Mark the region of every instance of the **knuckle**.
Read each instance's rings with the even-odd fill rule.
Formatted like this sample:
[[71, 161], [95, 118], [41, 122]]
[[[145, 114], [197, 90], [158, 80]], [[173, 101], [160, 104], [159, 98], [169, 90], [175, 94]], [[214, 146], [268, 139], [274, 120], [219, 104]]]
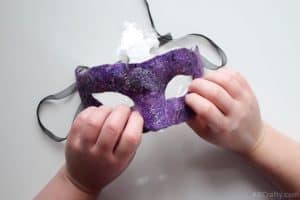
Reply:
[[223, 74], [225, 75], [220, 76], [220, 81], [223, 85], [227, 85], [231, 83], [232, 81], [232, 76], [227, 74]]
[[75, 122], [79, 123], [80, 124], [86, 121], [87, 117], [87, 115], [84, 111], [80, 113], [76, 118]]
[[229, 124], [228, 120], [224, 120], [221, 124], [220, 122], [218, 129], [219, 127], [220, 132], [225, 133], [225, 134], [229, 132], [230, 132], [230, 122]]
[[252, 111], [250, 111], [251, 107], [250, 109], [249, 107], [249, 112], [245, 112], [245, 111], [240, 113], [239, 116], [239, 121], [241, 122], [246, 121], [248, 117], [248, 113]]
[[117, 161], [113, 156], [114, 155], [108, 154], [110, 155], [106, 155], [105, 158], [108, 163], [113, 166], [114, 165], [118, 162]]
[[123, 170], [124, 166], [123, 162], [120, 160], [116, 158], [114, 158], [110, 160], [110, 164], [113, 168], [114, 170], [118, 172]]
[[140, 142], [140, 136], [137, 134], [127, 134], [125, 138], [124, 138], [128, 146], [133, 147], [138, 146]]
[[221, 95], [222, 97], [222, 92], [220, 88], [215, 88], [211, 90], [211, 96], [212, 100], [215, 100], [213, 101], [220, 99]]
[[67, 143], [66, 148], [66, 152], [68, 152], [77, 153], [81, 151], [81, 146], [79, 140], [74, 139], [72, 140], [68, 140]]
[[86, 121], [85, 121], [88, 126], [94, 129], [98, 128], [99, 124], [99, 122], [94, 118], [90, 116], [86, 118]]
[[240, 120], [234, 120], [236, 121], [231, 121], [231, 122], [228, 126], [227, 132], [229, 133], [233, 133], [234, 132], [238, 129], [240, 122]]
[[220, 124], [218, 128], [221, 133], [227, 133], [228, 131], [228, 129], [225, 125], [221, 124], [221, 126]]
[[[107, 152], [110, 150], [110, 145], [106, 142], [101, 142], [99, 146], [100, 151], [105, 154]], [[106, 158], [106, 156], [103, 157]]]
[[113, 156], [115, 155], [109, 154], [111, 155], [105, 155], [104, 159], [111, 168], [115, 171], [117, 171], [117, 172], [122, 170], [124, 165], [122, 160], [120, 158]]
[[237, 77], [238, 76], [238, 72], [236, 70], [232, 69], [228, 69], [228, 73], [232, 75], [233, 77]]
[[117, 126], [117, 124], [111, 121], [109, 122], [108, 122], [105, 128], [106, 131], [110, 134], [118, 134], [120, 128]]
[[84, 144], [93, 144], [95, 139], [93, 134], [83, 133], [81, 135], [81, 139]]
[[116, 162], [113, 155], [110, 153], [104, 153], [102, 152], [101, 156], [101, 160], [107, 164], [107, 165], [111, 167], [114, 166], [114, 165]]
[[234, 79], [233, 75], [230, 73], [229, 73], [224, 76], [224, 80], [226, 84], [230, 84]]
[[80, 112], [76, 118], [77, 120], [82, 121], [86, 121], [86, 120], [90, 114], [91, 113], [95, 111], [96, 111], [97, 107], [93, 106], [91, 106], [87, 108], [81, 112]]
[[228, 80], [232, 81], [235, 80], [239, 80], [241, 76], [240, 73], [232, 69], [228, 69], [227, 73], [227, 77], [231, 78]]
[[209, 103], [205, 104], [205, 105], [203, 109], [203, 114], [207, 116], [208, 115], [212, 113], [213, 109], [213, 105]]

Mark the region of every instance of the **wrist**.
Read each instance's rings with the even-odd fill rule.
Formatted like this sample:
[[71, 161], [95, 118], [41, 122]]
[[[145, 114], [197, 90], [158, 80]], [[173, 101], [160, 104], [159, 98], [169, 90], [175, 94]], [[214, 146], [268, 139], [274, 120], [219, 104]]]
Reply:
[[269, 131], [268, 130], [269, 126], [268, 128], [268, 125], [264, 122], [263, 121], [260, 129], [257, 135], [258, 135], [256, 142], [254, 144], [250, 150], [245, 153], [246, 156], [250, 158], [252, 158], [256, 156], [262, 147], [267, 137], [266, 135], [267, 135]]
[[97, 198], [101, 191], [94, 192], [90, 191], [85, 188], [81, 187], [69, 174], [66, 168], [66, 166], [63, 166], [60, 170], [58, 175], [63, 182], [70, 191], [71, 192], [75, 194], [73, 195], [78, 197], [76, 198], [79, 200], [93, 200]]

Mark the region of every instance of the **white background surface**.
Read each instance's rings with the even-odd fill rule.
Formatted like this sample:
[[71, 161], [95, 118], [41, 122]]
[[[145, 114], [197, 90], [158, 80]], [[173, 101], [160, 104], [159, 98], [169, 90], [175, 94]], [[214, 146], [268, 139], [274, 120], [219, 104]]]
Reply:
[[[93, 0], [89, 1], [33, 0], [0, 0], [0, 7], [0, 126], [1, 140], [0, 147], [0, 199], [31, 199], [57, 171], [64, 161], [64, 144], [56, 144], [43, 135], [36, 122], [35, 111], [38, 101], [44, 96], [62, 89], [74, 80], [73, 70], [78, 64], [91, 65], [115, 62], [117, 58], [116, 53], [124, 21], [134, 21], [144, 28], [150, 27], [142, 0]], [[257, 95], [264, 119], [293, 138], [300, 139], [299, 117], [300, 105], [299, 80], [300, 68], [299, 50], [300, 42], [299, 13], [300, 1], [261, 0], [243, 1], [234, 0], [222, 1], [212, 0], [208, 1], [196, 0], [175, 1], [171, 0], [151, 0], [150, 4], [157, 27], [161, 33], [172, 32], [174, 37], [178, 37], [191, 32], [200, 32], [208, 35], [218, 43], [227, 53], [230, 66], [240, 71], [249, 81]], [[254, 199], [253, 191], [275, 191], [262, 174], [241, 157], [212, 146], [200, 140], [185, 124], [167, 129], [164, 133], [149, 134], [145, 135], [141, 146], [134, 160], [126, 172], [102, 192], [101, 199], [111, 200], [116, 199], [132, 199], [149, 200], [155, 199], [178, 200], [187, 199], [191, 200], [206, 199]], [[55, 105], [49, 105], [44, 111], [43, 117], [55, 132], [66, 133], [79, 100], [77, 96], [68, 101]]]

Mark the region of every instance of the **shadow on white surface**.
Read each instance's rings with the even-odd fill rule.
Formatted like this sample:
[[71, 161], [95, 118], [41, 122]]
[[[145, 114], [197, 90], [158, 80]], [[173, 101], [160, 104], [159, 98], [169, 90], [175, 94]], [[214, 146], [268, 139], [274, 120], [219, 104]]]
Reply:
[[170, 128], [162, 132], [146, 134], [135, 158], [128, 169], [115, 181], [104, 190], [99, 198], [106, 200], [121, 199], [139, 199], [143, 200], [158, 199], [200, 199], [214, 198], [217, 199], [253, 199], [254, 192], [259, 191], [269, 191], [273, 189], [272, 187], [256, 169], [248, 162], [239, 156], [221, 149], [208, 145], [200, 139], [185, 125], [178, 125]]

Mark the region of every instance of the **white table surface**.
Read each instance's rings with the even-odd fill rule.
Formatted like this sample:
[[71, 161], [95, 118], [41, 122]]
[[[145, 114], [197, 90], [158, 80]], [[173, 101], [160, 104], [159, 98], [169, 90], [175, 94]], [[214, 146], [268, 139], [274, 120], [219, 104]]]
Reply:
[[[0, 0], [0, 89], [1, 93], [0, 108], [0, 132], [1, 136], [0, 151], [0, 199], [31, 199], [48, 181], [64, 162], [64, 143], [56, 144], [43, 135], [37, 124], [35, 113], [37, 103], [44, 96], [62, 89], [74, 80], [74, 69], [79, 64], [94, 65], [117, 61], [116, 50], [119, 44], [124, 21], [136, 21], [140, 27], [151, 29], [142, 0], [121, 1], [113, 0], [68, 1], [56, 0]], [[230, 66], [244, 74], [256, 93], [264, 119], [286, 134], [296, 139], [300, 139], [299, 115], [300, 103], [300, 61], [299, 56], [300, 36], [300, 3], [296, 0], [263, 0], [241, 1], [236, 0], [220, 1], [189, 0], [181, 1], [163, 0], [149, 0], [158, 30], [162, 33], [172, 32], [174, 37], [178, 37], [187, 33], [196, 32], [207, 34], [217, 42], [227, 53]], [[265, 177], [243, 158], [208, 144], [197, 137], [185, 124], [168, 128], [165, 132], [144, 135], [142, 143], [130, 167], [114, 182], [104, 190], [100, 199], [136, 199], [143, 200], [162, 199], [166, 200], [231, 199], [265, 199], [253, 196], [255, 192], [275, 191]], [[49, 105], [43, 112], [43, 118], [56, 132], [66, 133], [79, 100], [77, 96], [56, 105]]]

